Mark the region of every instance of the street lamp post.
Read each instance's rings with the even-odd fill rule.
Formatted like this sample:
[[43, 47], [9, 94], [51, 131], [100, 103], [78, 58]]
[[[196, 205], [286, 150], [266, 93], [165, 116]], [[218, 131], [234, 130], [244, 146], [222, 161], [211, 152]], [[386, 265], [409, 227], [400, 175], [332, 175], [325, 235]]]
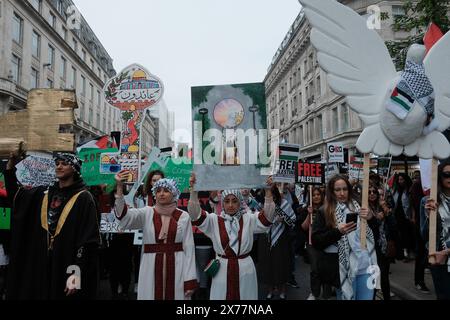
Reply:
[[249, 111], [252, 112], [253, 116], [253, 125], [255, 132], [256, 130], [256, 112], [258, 112], [259, 108], [259, 106], [255, 105], [250, 107], [249, 106]]
[[202, 116], [202, 137], [204, 133], [204, 123], [205, 117], [208, 113], [209, 112], [207, 108], [201, 108], [199, 111], [199, 112]]

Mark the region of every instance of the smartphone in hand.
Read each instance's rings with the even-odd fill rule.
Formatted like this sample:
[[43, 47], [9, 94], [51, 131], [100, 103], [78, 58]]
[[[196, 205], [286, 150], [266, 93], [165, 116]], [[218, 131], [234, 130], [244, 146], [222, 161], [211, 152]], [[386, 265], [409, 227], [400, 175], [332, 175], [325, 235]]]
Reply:
[[348, 213], [346, 216], [346, 222], [347, 224], [352, 222], [357, 223], [358, 215], [357, 213]]

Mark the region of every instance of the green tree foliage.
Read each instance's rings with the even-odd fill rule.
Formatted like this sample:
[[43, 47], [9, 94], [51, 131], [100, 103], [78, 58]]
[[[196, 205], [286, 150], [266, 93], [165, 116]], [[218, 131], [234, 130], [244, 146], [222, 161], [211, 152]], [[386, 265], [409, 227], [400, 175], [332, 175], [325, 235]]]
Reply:
[[[397, 32], [400, 31], [413, 32], [413, 35], [401, 41], [387, 41], [386, 44], [390, 52], [398, 71], [404, 68], [407, 50], [411, 45], [422, 40], [430, 23], [433, 22], [445, 33], [450, 29], [450, 20], [448, 14], [450, 7], [450, 0], [425, 0], [413, 1], [409, 0], [405, 2], [404, 7], [405, 15], [395, 17], [394, 19], [393, 30]], [[381, 17], [384, 19], [388, 19], [389, 15], [385, 14]]]

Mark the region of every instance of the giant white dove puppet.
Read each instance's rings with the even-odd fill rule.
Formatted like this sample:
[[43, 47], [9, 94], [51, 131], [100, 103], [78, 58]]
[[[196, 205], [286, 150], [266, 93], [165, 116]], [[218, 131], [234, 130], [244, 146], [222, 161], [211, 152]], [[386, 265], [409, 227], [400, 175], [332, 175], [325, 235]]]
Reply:
[[427, 54], [424, 46], [416, 44], [411, 46], [408, 51], [405, 69], [401, 73], [397, 72], [387, 48], [377, 32], [368, 28], [366, 20], [350, 8], [334, 0], [299, 0], [312, 27], [311, 42], [318, 52], [317, 57], [320, 66], [326, 72], [330, 88], [338, 94], [345, 96], [348, 104], [359, 116], [364, 123], [365, 127], [356, 145], [360, 152], [381, 155], [390, 154], [396, 156], [402, 154], [428, 159], [434, 158], [441, 159], [450, 157], [450, 144], [441, 132], [450, 127], [450, 33], [446, 34]]

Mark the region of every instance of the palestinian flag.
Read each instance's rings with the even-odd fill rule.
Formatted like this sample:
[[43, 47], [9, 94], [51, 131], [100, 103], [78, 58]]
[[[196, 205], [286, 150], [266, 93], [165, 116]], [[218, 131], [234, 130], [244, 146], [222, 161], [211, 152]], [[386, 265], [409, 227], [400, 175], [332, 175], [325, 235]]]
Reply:
[[395, 115], [400, 119], [404, 120], [412, 108], [415, 101], [413, 97], [412, 97], [402, 90], [397, 86], [392, 93], [387, 105], [387, 109]]
[[279, 160], [297, 161], [299, 160], [300, 152], [300, 147], [297, 145], [280, 144], [279, 147]]
[[117, 148], [117, 144], [111, 139], [109, 135], [105, 135], [92, 140], [82, 145], [77, 147], [78, 154], [81, 150], [86, 149], [102, 149]]
[[431, 22], [423, 40], [426, 47], [428, 53], [431, 49], [444, 35], [442, 31], [440, 29], [435, 23]]

